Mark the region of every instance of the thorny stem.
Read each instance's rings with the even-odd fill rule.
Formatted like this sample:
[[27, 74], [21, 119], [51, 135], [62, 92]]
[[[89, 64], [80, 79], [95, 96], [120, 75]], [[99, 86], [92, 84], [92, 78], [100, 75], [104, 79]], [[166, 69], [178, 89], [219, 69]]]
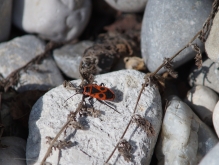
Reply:
[[[168, 60], [171, 61], [177, 56], [185, 49], [190, 46], [192, 42], [196, 39], [201, 32], [201, 30], [190, 40], [191, 41], [186, 44], [188, 45], [186, 45], [175, 54]], [[142, 93], [147, 84], [146, 85], [146, 81], [142, 86], [142, 87], [139, 93], [136, 104], [135, 103], [135, 107], [133, 113], [134, 114], [135, 114], [137, 110], [137, 106], [138, 104]], [[120, 140], [123, 139], [123, 138], [125, 135], [132, 121], [132, 120], [131, 118], [126, 128], [125, 129], [125, 130], [120, 138]], [[106, 161], [107, 164], [108, 162], [118, 147], [119, 143], [120, 142], [118, 142], [114, 149]], [[165, 63], [162, 63], [157, 69], [156, 71], [151, 74], [151, 76], [155, 76], [159, 70], [163, 67], [164, 67]]]
[[[42, 160], [40, 165], [44, 165], [44, 163], [50, 154], [52, 149], [53, 145], [59, 137], [61, 134], [72, 120], [70, 118], [61, 129], [55, 137], [51, 142], [49, 148], [47, 150], [46, 154], [44, 156], [43, 160]], [[82, 97], [82, 100], [78, 106], [75, 112], [77, 114], [80, 110], [82, 108], [84, 97]]]

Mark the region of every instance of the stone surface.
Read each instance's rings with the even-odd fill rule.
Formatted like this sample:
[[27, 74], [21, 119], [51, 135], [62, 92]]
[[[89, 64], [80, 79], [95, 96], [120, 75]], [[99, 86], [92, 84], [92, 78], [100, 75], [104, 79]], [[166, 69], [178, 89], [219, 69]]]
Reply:
[[72, 44], [66, 45], [58, 49], [55, 49], [53, 52], [53, 56], [58, 66], [62, 71], [64, 74], [71, 78], [80, 78], [79, 70], [79, 66], [84, 52], [86, 48], [93, 46], [93, 42], [91, 41], [82, 41], [73, 45]]
[[170, 100], [163, 121], [161, 134], [157, 145], [156, 151], [156, 155], [158, 159], [158, 165], [166, 164], [168, 165], [172, 165], [176, 164], [181, 165], [197, 165], [202, 158], [218, 143], [218, 139], [211, 129], [200, 120], [188, 106], [177, 97], [173, 96]]
[[[94, 108], [102, 111], [103, 114], [98, 118], [84, 117], [80, 119], [81, 123], [86, 125], [90, 128], [87, 130], [76, 130], [68, 128], [66, 132], [66, 137], [76, 145], [62, 151], [62, 156], [60, 160], [60, 164], [88, 164], [103, 165], [121, 136], [130, 119], [140, 90], [144, 81], [144, 74], [134, 70], [123, 70], [121, 71], [113, 72], [106, 74], [96, 76], [97, 84], [101, 83], [105, 83], [106, 87], [111, 88], [115, 93], [116, 99], [112, 102], [108, 102], [111, 106], [115, 105], [117, 110], [122, 114], [117, 113], [107, 106], [96, 101], [94, 103]], [[65, 102], [66, 99], [73, 95], [75, 91], [65, 89], [62, 85], [50, 91], [37, 101], [32, 109], [29, 120], [29, 135], [27, 145], [27, 160], [37, 160], [37, 162], [29, 161], [27, 163], [28, 165], [39, 164], [43, 157], [48, 147], [45, 137], [48, 136], [54, 137], [65, 123], [66, 122], [69, 111], [74, 111], [78, 105], [81, 95], [77, 95]], [[160, 128], [162, 117], [161, 101], [159, 93], [156, 87], [152, 86], [143, 91], [137, 111], [138, 114], [146, 118], [152, 125], [155, 131], [155, 136], [149, 136], [140, 128], [136, 126], [137, 125], [132, 123], [125, 136], [125, 139], [129, 140], [134, 147], [134, 163], [148, 165], [150, 161]], [[115, 163], [119, 165], [133, 164], [133, 162], [126, 162], [122, 156], [118, 156], [118, 151], [116, 151], [109, 163]], [[57, 165], [57, 156], [58, 150], [53, 150], [53, 155], [46, 161]], [[78, 85], [81, 80], [76, 80], [71, 82]], [[61, 136], [60, 140], [63, 140], [63, 134]]]
[[189, 76], [189, 84], [192, 86], [197, 85], [201, 85], [206, 86], [212, 89], [218, 93], [219, 93], [219, 69], [218, 71], [219, 64], [212, 61], [213, 60], [208, 59], [203, 61], [202, 68], [198, 69], [196, 68], [198, 67], [193, 67], [193, 68], [190, 75]]
[[219, 63], [219, 51], [218, 47], [219, 43], [219, 32], [218, 34], [219, 28], [219, 14], [218, 12], [215, 16], [214, 21], [213, 19], [213, 24], [210, 31], [209, 35], [205, 43], [205, 49], [208, 56], [212, 61]]
[[144, 10], [147, 3], [147, 0], [134, 0], [136, 1], [130, 0], [105, 0], [108, 4], [117, 10], [124, 12], [142, 12]]
[[[8, 42], [0, 44], [0, 74], [5, 78], [17, 69], [23, 66], [35, 57], [44, 51], [45, 45], [43, 41], [34, 36], [31, 35], [27, 35], [22, 37], [18, 37]], [[62, 84], [63, 80], [62, 76], [55, 63], [51, 58], [46, 58], [48, 59], [43, 60], [41, 64], [37, 64], [33, 65], [25, 72], [21, 72], [18, 87], [14, 87], [20, 91], [38, 89], [43, 90], [47, 90], [52, 87]]]
[[219, 101], [218, 101], [214, 109], [213, 116], [213, 122], [214, 128], [216, 132], [218, 137], [219, 137]]
[[3, 165], [26, 165], [25, 153], [26, 151], [26, 141], [20, 138], [16, 137], [3, 137], [1, 138], [1, 142], [3, 145], [7, 145], [9, 147], [2, 149], [0, 149], [0, 164]]
[[198, 85], [194, 87], [187, 93], [187, 100], [186, 98], [187, 103], [202, 120], [202, 121], [206, 123], [207, 125], [212, 126], [213, 122], [212, 121], [212, 116], [214, 108], [217, 103], [218, 99], [218, 96], [214, 91], [207, 87], [200, 85]]
[[217, 143], [217, 145], [211, 150], [210, 151], [201, 161], [199, 165], [218, 165], [219, 163], [219, 143]]
[[0, 42], [3, 41], [7, 40], [10, 34], [11, 23], [11, 19], [12, 5], [12, 0], [1, 0], [0, 5]]
[[48, 1], [40, 0], [17, 0], [14, 2], [13, 17], [13, 22], [16, 26], [25, 31], [29, 33], [37, 33], [42, 37], [46, 39], [55, 41], [60, 42], [69, 40], [74, 39], [80, 35], [86, 26], [88, 22], [90, 16], [91, 8], [91, 4], [90, 0], [46, 0]]
[[[187, 44], [197, 32], [201, 29], [203, 24], [210, 13], [211, 9], [212, 1], [206, 0], [199, 0], [201, 1], [193, 0], [187, 0], [183, 1], [179, 0], [149, 0], [146, 7], [143, 20], [141, 36], [141, 48], [142, 56], [144, 59], [148, 68], [151, 72], [155, 71], [163, 62], [164, 57], [171, 57]], [[191, 48], [187, 48], [178, 56], [174, 60], [174, 67], [178, 67], [190, 59], [194, 58], [195, 53]], [[198, 39], [194, 42], [203, 47], [203, 45]], [[160, 73], [164, 71], [163, 68]]]

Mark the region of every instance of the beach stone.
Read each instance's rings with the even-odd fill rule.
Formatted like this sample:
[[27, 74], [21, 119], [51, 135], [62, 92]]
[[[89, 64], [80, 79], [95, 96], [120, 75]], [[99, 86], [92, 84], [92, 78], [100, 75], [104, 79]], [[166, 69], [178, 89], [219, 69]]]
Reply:
[[163, 121], [161, 134], [158, 140], [156, 151], [156, 155], [158, 160], [158, 165], [164, 164], [173, 165], [171, 164], [186, 165], [194, 165], [198, 164], [203, 157], [218, 143], [218, 139], [211, 129], [200, 120], [194, 113], [186, 103], [182, 102], [177, 96], [172, 96], [169, 101]]
[[9, 38], [11, 26], [12, 4], [12, 0], [1, 0], [0, 3], [0, 42], [5, 41]]
[[[0, 44], [0, 74], [5, 78], [11, 74], [14, 71], [28, 63], [28, 62], [41, 53], [44, 52], [45, 46], [44, 42], [38, 38], [32, 35], [24, 35], [26, 36], [19, 37], [7, 42]], [[63, 78], [55, 63], [52, 58], [46, 58], [39, 64], [35, 64], [30, 67], [27, 71], [20, 71], [20, 77], [19, 82], [15, 89], [19, 91], [32, 90], [37, 90], [35, 89], [43, 90], [47, 90], [52, 87], [62, 84]]]
[[219, 161], [219, 143], [217, 143], [217, 145], [211, 149], [207, 155], [203, 158], [199, 164], [200, 165], [218, 165]]
[[218, 101], [218, 96], [214, 91], [207, 87], [200, 85], [198, 85], [194, 87], [187, 93], [187, 100], [186, 98], [187, 103], [202, 120], [205, 123], [209, 126], [211, 126], [213, 125], [212, 118], [213, 111]]
[[88, 23], [91, 11], [91, 1], [89, 0], [46, 0], [48, 1], [40, 0], [17, 0], [14, 2], [13, 17], [13, 23], [19, 28], [29, 33], [34, 33], [39, 34], [42, 38], [53, 41], [60, 42], [71, 40], [77, 38], [82, 32]]
[[15, 137], [2, 137], [1, 140], [1, 144], [8, 146], [7, 148], [0, 148], [0, 164], [3, 165], [26, 165], [25, 152], [26, 154], [26, 141], [21, 138]]
[[123, 12], [142, 12], [144, 10], [147, 3], [147, 0], [134, 0], [136, 1], [130, 0], [105, 0], [107, 3], [115, 9]]
[[218, 34], [219, 28], [219, 13], [216, 13], [215, 17], [214, 18], [212, 26], [208, 37], [205, 43], [205, 49], [208, 56], [212, 61], [219, 63], [219, 51], [218, 47], [219, 43], [219, 32]]
[[[59, 164], [88, 164], [103, 165], [119, 140], [131, 118], [136, 101], [143, 82], [145, 74], [134, 70], [120, 70], [122, 71], [113, 72], [95, 76], [96, 84], [103, 83], [115, 93], [115, 100], [107, 103], [116, 108], [121, 114], [117, 113], [107, 106], [97, 101], [95, 101], [93, 105], [96, 110], [101, 110], [102, 114], [99, 118], [94, 118], [89, 116], [79, 118], [80, 123], [87, 127], [87, 130], [75, 130], [72, 128], [67, 128], [65, 138], [62, 134], [59, 140], [68, 139], [75, 145], [67, 149], [61, 151], [62, 155]], [[75, 94], [75, 90], [66, 90], [63, 86], [59, 86], [51, 90], [38, 100], [32, 109], [29, 120], [29, 133], [27, 145], [27, 165], [32, 165], [39, 164], [47, 150], [49, 146], [46, 142], [45, 136], [53, 137], [56, 135], [67, 120], [67, 117], [70, 111], [74, 111], [81, 100], [82, 95], [77, 95], [65, 102], [67, 98]], [[132, 162], [126, 162], [122, 156], [118, 156], [118, 151], [116, 150], [109, 163], [121, 165], [142, 164], [149, 165], [159, 131], [162, 119], [161, 99], [158, 90], [155, 86], [149, 86], [143, 91], [136, 113], [148, 120], [151, 124], [154, 130], [154, 135], [148, 135], [140, 128], [135, 123], [131, 124], [124, 138], [130, 142], [133, 148], [133, 158]], [[53, 153], [46, 161], [53, 164], [57, 164], [57, 158], [58, 150], [52, 150]], [[76, 80], [71, 82], [78, 85], [82, 80]]]
[[79, 66], [85, 50], [89, 47], [93, 46], [94, 43], [91, 41], [81, 41], [81, 42], [74, 44], [69, 44], [62, 47], [53, 51], [53, 56], [58, 66], [62, 71], [64, 74], [71, 78], [80, 78], [79, 70]]
[[201, 85], [206, 86], [210, 88], [218, 93], [219, 93], [219, 69], [218, 71], [219, 64], [212, 61], [213, 60], [207, 59], [205, 60], [204, 60], [202, 64], [202, 68], [198, 69], [197, 67], [193, 67], [189, 76], [189, 84], [192, 86], [197, 85]]
[[213, 122], [214, 128], [216, 132], [218, 137], [219, 137], [219, 101], [218, 101], [214, 109], [213, 116]]
[[[194, 0], [188, 0], [184, 1], [178, 0], [149, 0], [145, 9], [142, 25], [141, 40], [141, 48], [142, 56], [144, 59], [149, 70], [149, 71], [153, 72], [162, 64], [165, 57], [169, 58], [175, 54], [189, 42], [201, 28], [210, 13], [212, 4], [212, 0], [202, 0], [198, 1]], [[190, 48], [189, 47], [173, 60], [175, 69], [189, 60], [194, 58], [195, 52]], [[197, 39], [193, 42], [196, 43], [203, 49], [203, 44]], [[160, 73], [164, 72], [164, 69], [162, 69], [158, 72]]]

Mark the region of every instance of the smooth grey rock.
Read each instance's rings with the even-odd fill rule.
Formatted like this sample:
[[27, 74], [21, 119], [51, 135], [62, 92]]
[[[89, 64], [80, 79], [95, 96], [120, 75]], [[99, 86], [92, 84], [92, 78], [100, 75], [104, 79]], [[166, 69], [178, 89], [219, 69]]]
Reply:
[[219, 63], [219, 51], [218, 47], [219, 43], [219, 13], [216, 13], [215, 17], [214, 18], [212, 26], [208, 37], [205, 43], [205, 49], [208, 56], [212, 61]]
[[[107, 106], [96, 101], [94, 103], [94, 108], [102, 111], [104, 113], [98, 118], [93, 118], [89, 117], [83, 118], [79, 118], [81, 122], [89, 126], [89, 130], [77, 130], [74, 135], [74, 129], [67, 128], [66, 137], [62, 136], [58, 139], [62, 140], [67, 138], [77, 145], [62, 151], [62, 156], [60, 160], [60, 164], [69, 164], [73, 165], [84, 164], [88, 165], [92, 164], [99, 165], [103, 165], [106, 160], [114, 148], [125, 129], [131, 117], [140, 90], [144, 81], [144, 74], [134, 70], [120, 70], [122, 71], [113, 72], [106, 74], [96, 76], [95, 80], [99, 83], [105, 83], [106, 87], [111, 88], [115, 93], [116, 98], [111, 104], [116, 106], [116, 108], [121, 114], [117, 113]], [[75, 94], [75, 91], [66, 89], [62, 86], [52, 89], [36, 102], [32, 109], [29, 120], [29, 135], [27, 145], [27, 160], [36, 160], [36, 162], [30, 161], [27, 162], [28, 165], [39, 164], [48, 148], [45, 137], [48, 136], [54, 137], [67, 120], [67, 116], [70, 111], [74, 111], [81, 99], [81, 95], [77, 95], [65, 102], [66, 99]], [[130, 141], [134, 148], [133, 154], [134, 154], [133, 160], [137, 164], [142, 164], [146, 165], [150, 164], [150, 160], [152, 155], [159, 131], [162, 119], [162, 112], [160, 95], [157, 88], [153, 86], [145, 88], [141, 97], [137, 111], [138, 114], [146, 118], [152, 125], [155, 131], [155, 136], [149, 136], [140, 128], [135, 125], [137, 124], [131, 124], [124, 138]], [[133, 162], [126, 162], [122, 156], [118, 156], [118, 152], [117, 149], [109, 163], [121, 165], [133, 164]], [[53, 150], [53, 154], [46, 161], [57, 165], [57, 158], [58, 150]], [[71, 82], [78, 85], [82, 80], [76, 80]]]
[[173, 96], [168, 104], [162, 125], [162, 129], [160, 137], [158, 140], [156, 151], [156, 155], [158, 159], [158, 165], [163, 165], [161, 164], [170, 165], [196, 165], [210, 150], [212, 148], [218, 143], [218, 139], [211, 129], [200, 120], [188, 106], [177, 97]]
[[213, 122], [212, 121], [212, 116], [214, 108], [217, 103], [218, 99], [219, 99], [217, 94], [214, 91], [207, 87], [200, 85], [198, 85], [194, 87], [189, 91], [188, 90], [186, 102], [194, 111], [202, 120], [202, 121], [206, 123], [207, 125], [212, 126]]
[[12, 0], [1, 0], [0, 3], [0, 42], [3, 41], [7, 40], [10, 34], [11, 24], [11, 17], [12, 13], [11, 15], [12, 9]]
[[26, 165], [25, 153], [26, 151], [26, 141], [20, 138], [16, 137], [3, 137], [1, 138], [1, 142], [3, 145], [7, 145], [9, 147], [2, 149], [1, 147], [0, 152], [0, 164], [3, 165]]
[[69, 77], [74, 78], [80, 78], [79, 70], [79, 66], [84, 52], [87, 48], [93, 46], [93, 42], [91, 41], [81, 41], [81, 42], [74, 44], [75, 45], [69, 44], [64, 46], [58, 49], [55, 49], [53, 53], [53, 56], [58, 66], [62, 71], [63, 73]]
[[218, 165], [219, 163], [219, 143], [217, 143], [217, 145], [211, 149], [207, 155], [203, 158], [199, 164], [200, 165]]
[[117, 10], [124, 12], [142, 12], [144, 10], [147, 3], [147, 0], [134, 0], [136, 1], [130, 0], [105, 0], [108, 4]]
[[219, 101], [218, 101], [214, 109], [213, 116], [213, 122], [214, 128], [216, 132], [218, 137], [219, 137]]
[[[185, 46], [200, 29], [210, 13], [211, 9], [212, 1], [210, 0], [187, 0], [183, 1], [179, 0], [149, 0], [146, 7], [143, 20], [141, 36], [141, 48], [142, 56], [144, 59], [148, 68], [151, 72], [155, 71], [163, 62], [164, 58], [168, 58], [172, 56]], [[191, 48], [187, 48], [178, 56], [174, 60], [174, 66], [175, 68], [181, 65], [190, 59], [194, 58], [195, 52]], [[198, 39], [194, 42], [203, 47], [203, 45]], [[163, 68], [159, 73], [163, 72], [164, 70]]]
[[190, 75], [189, 76], [189, 84], [192, 86], [197, 85], [201, 85], [206, 86], [212, 89], [218, 93], [219, 93], [219, 69], [218, 71], [219, 64], [212, 61], [213, 60], [208, 59], [203, 61], [202, 68], [199, 69], [196, 67], [193, 68]]
[[[5, 78], [11, 74], [14, 71], [26, 64], [35, 57], [44, 51], [45, 45], [43, 41], [32, 35], [27, 35], [22, 37], [18, 37], [8, 42], [0, 44], [0, 74]], [[48, 58], [43, 60], [41, 64], [37, 64], [33, 65], [25, 72], [21, 72], [19, 82], [15, 89], [18, 89], [19, 91], [39, 89], [42, 90], [47, 90], [52, 87], [62, 84], [63, 80], [62, 76], [55, 63], [51, 58]]]
[[46, 39], [51, 40], [58, 42], [66, 41], [77, 38], [82, 32], [86, 26], [89, 20], [91, 9], [91, 4], [90, 0], [46, 0], [48, 1], [40, 0], [17, 0], [14, 1], [13, 18], [13, 22], [16, 26], [25, 31], [29, 33], [37, 33], [42, 37]]

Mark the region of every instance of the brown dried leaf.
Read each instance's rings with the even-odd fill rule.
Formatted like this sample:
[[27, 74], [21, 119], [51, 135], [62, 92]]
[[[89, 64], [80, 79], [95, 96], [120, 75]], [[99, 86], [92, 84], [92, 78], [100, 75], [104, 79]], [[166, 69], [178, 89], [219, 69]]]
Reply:
[[[56, 140], [53, 144], [52, 148], [56, 149], [54, 150], [59, 149], [59, 150], [64, 149], [69, 147], [73, 144], [71, 143], [73, 142], [69, 141]], [[46, 142], [47, 144], [51, 144], [51, 142], [52, 142], [54, 138], [47, 136], [46, 137], [47, 141]]]
[[130, 162], [131, 160], [131, 149], [132, 149], [131, 145], [127, 140], [123, 139], [119, 142], [118, 146], [118, 150], [120, 154], [124, 157], [125, 161]]
[[193, 50], [197, 53], [194, 59], [195, 59], [195, 64], [198, 68], [199, 70], [202, 66], [202, 56], [201, 51], [198, 45], [196, 44], [192, 44], [190, 45]]

